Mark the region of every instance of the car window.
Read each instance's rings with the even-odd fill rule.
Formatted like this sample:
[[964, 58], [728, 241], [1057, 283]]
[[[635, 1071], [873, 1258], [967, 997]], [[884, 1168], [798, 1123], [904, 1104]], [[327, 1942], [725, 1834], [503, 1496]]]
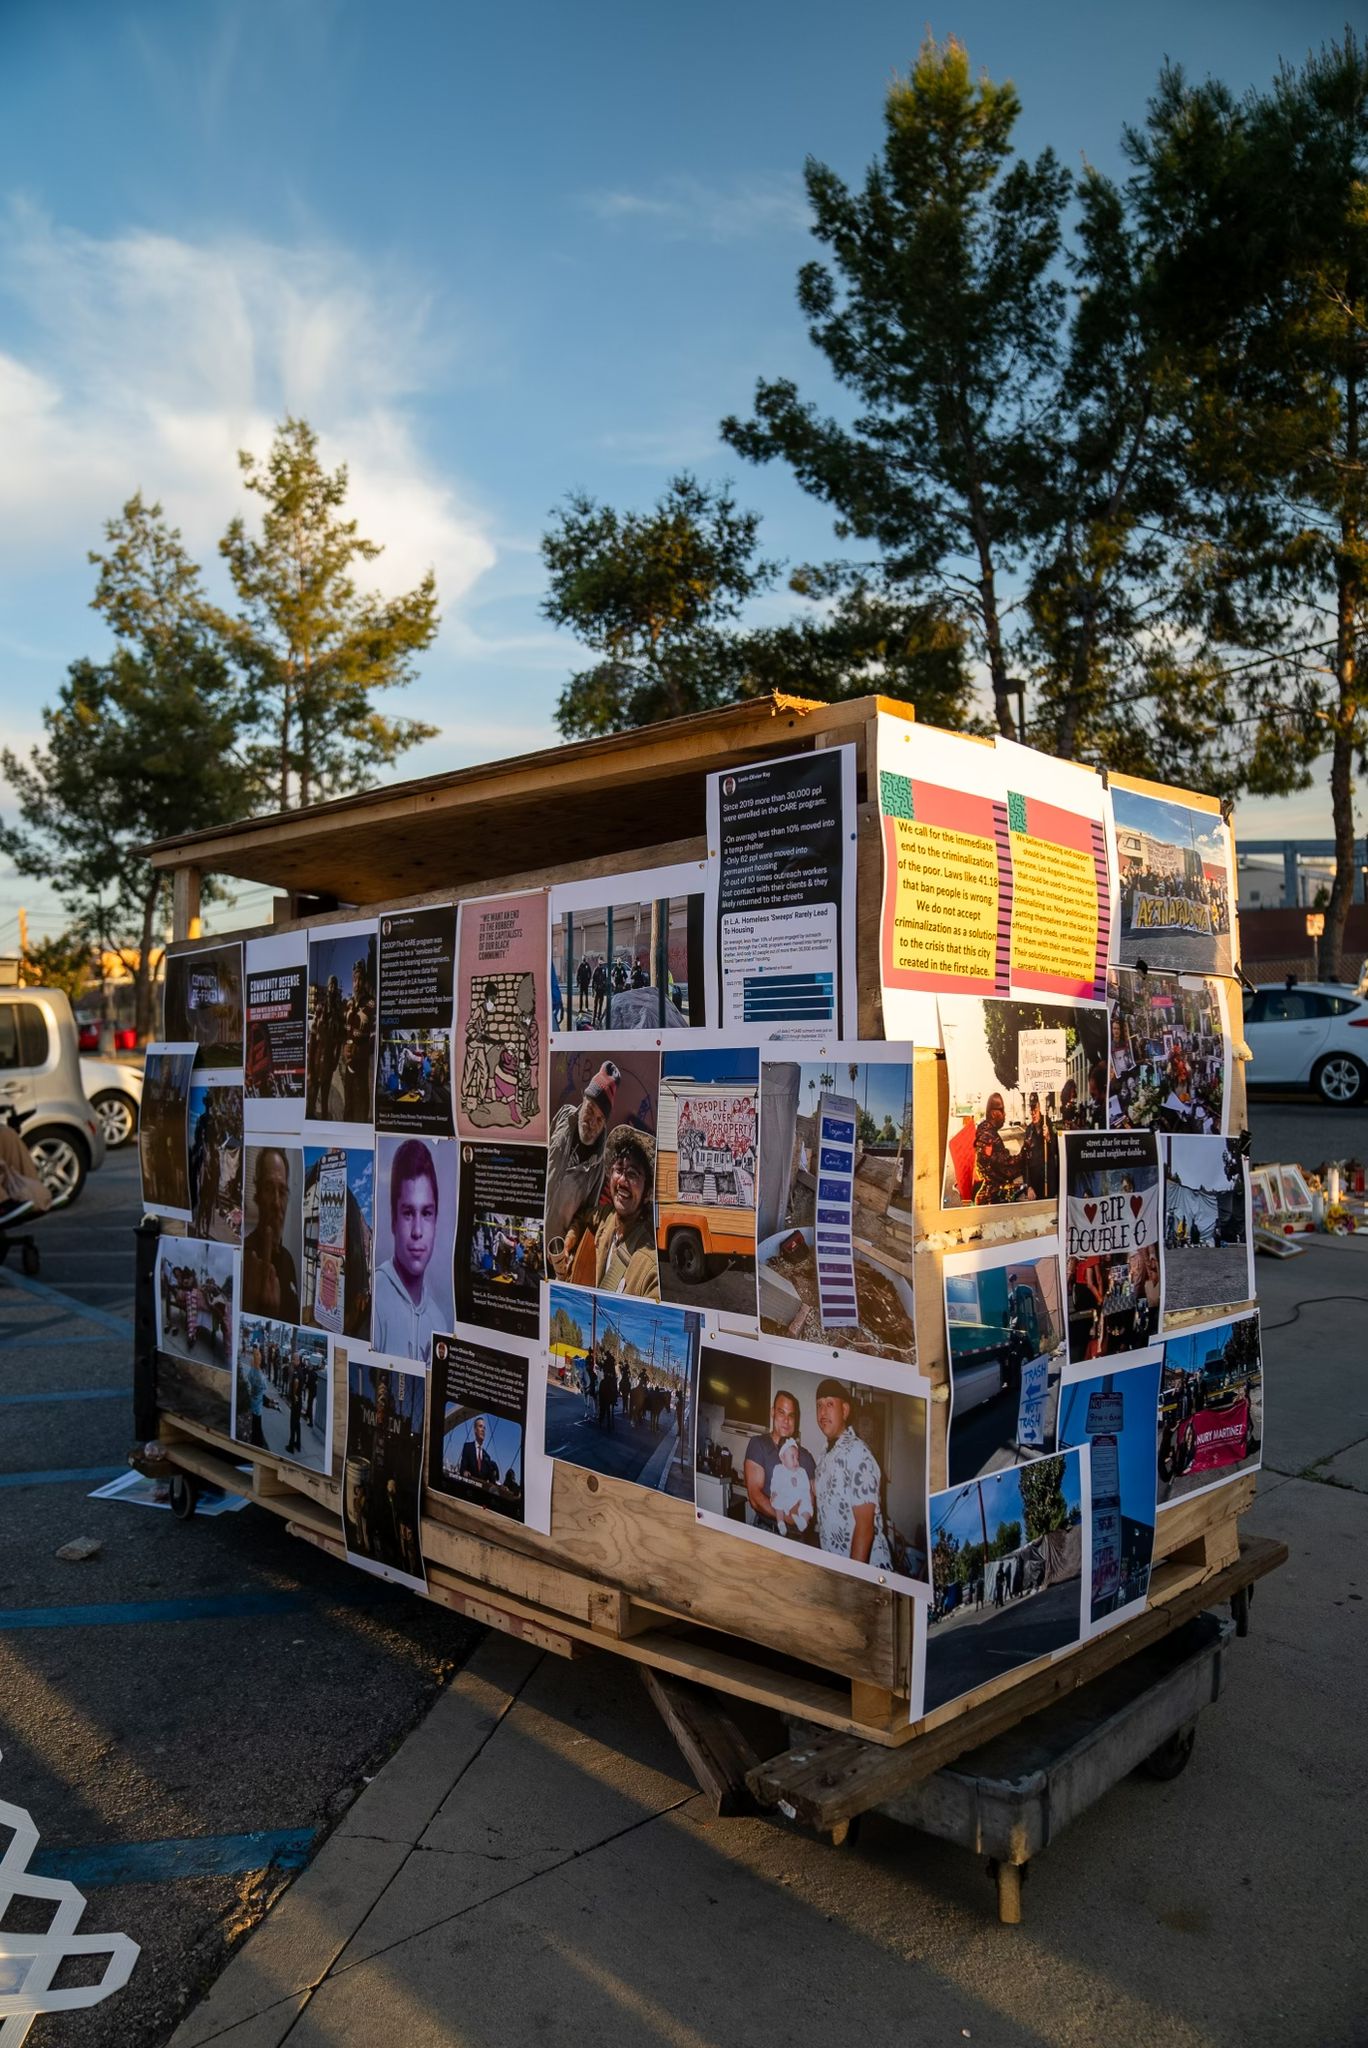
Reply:
[[1335, 996], [1328, 996], [1322, 999], [1328, 1007], [1329, 1014], [1338, 1016], [1353, 1013], [1360, 1009], [1361, 1003], [1357, 997]]
[[1267, 998], [1266, 992], [1261, 991], [1244, 996], [1244, 1021], [1246, 1025], [1265, 1021]]
[[1302, 1022], [1317, 1013], [1313, 1006], [1316, 998], [1303, 989], [1266, 992], [1264, 998], [1264, 1012], [1259, 1022]]
[[0, 1070], [38, 1068], [46, 1064], [49, 1052], [49, 1037], [46, 1017], [38, 1005], [31, 1003], [7, 1003], [0, 1006]]

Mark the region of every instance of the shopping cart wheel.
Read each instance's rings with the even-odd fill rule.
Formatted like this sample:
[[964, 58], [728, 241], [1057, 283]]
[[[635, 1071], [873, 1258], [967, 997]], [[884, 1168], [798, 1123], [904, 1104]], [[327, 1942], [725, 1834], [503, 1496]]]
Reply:
[[188, 1521], [195, 1513], [199, 1492], [197, 1481], [180, 1471], [174, 1473], [169, 1483], [169, 1501], [172, 1513], [179, 1519]]

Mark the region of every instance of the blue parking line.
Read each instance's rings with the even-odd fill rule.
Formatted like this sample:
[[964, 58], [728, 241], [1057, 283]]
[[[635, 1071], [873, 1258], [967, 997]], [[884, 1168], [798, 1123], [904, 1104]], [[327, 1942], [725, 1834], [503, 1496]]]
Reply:
[[131, 1399], [132, 1387], [120, 1387], [49, 1391], [19, 1394], [0, 1395], [0, 1408], [23, 1405], [35, 1405], [56, 1402], [67, 1402], [114, 1399]]
[[59, 1606], [36, 1608], [0, 1609], [0, 1632], [8, 1631], [231, 1619], [279, 1614], [298, 1610], [309, 1604], [310, 1596], [303, 1592], [291, 1593], [263, 1589], [232, 1594], [174, 1598], [156, 1601]]
[[135, 1332], [131, 1321], [94, 1306], [86, 1304], [47, 1283], [13, 1272], [5, 1271], [4, 1283], [50, 1303], [83, 1320], [95, 1323], [123, 1337], [131, 1339]]
[[28, 1868], [41, 1877], [66, 1880], [84, 1890], [120, 1884], [160, 1882], [210, 1875], [238, 1875], [272, 1866], [295, 1872], [306, 1864], [318, 1831], [308, 1827], [78, 1848], [37, 1850]]
[[0, 1473], [0, 1489], [88, 1481], [98, 1484], [122, 1475], [128, 1468], [126, 1463], [112, 1467], [82, 1468], [68, 1468]]

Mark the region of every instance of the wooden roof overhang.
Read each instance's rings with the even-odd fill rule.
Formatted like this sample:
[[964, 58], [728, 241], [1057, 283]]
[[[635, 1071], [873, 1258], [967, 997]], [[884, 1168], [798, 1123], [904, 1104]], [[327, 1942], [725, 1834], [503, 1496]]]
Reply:
[[432, 887], [434, 879], [466, 889], [485, 878], [613, 856], [705, 833], [705, 774], [753, 760], [864, 737], [878, 708], [911, 718], [910, 705], [873, 696], [831, 704], [775, 693], [739, 705], [530, 754], [373, 789], [314, 806], [176, 835], [144, 849], [158, 870], [214, 873], [264, 884], [296, 896], [320, 896], [360, 904], [404, 899]]

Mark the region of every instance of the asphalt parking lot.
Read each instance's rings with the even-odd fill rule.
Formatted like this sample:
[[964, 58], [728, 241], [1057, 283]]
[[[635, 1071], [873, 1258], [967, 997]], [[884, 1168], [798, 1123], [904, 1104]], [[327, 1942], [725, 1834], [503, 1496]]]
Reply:
[[[72, 1211], [40, 1224], [42, 1271], [34, 1283], [6, 1265], [0, 1283], [0, 1797], [29, 1810], [40, 1832], [39, 1871], [71, 1878], [89, 1898], [81, 1929], [124, 1931], [143, 1948], [129, 1988], [107, 2004], [34, 2022], [32, 2048], [119, 2048], [164, 2042], [179, 2014], [221, 1967], [227, 1941], [242, 1931], [460, 1666], [478, 1634], [438, 1607], [352, 1571], [288, 1536], [281, 1521], [252, 1509], [182, 1524], [168, 1512], [87, 1498], [93, 1488], [124, 1468], [131, 1437], [133, 1230], [141, 1210], [133, 1148], [114, 1154]], [[86, 1563], [60, 1563], [53, 1553], [77, 1535], [99, 1540], [102, 1552]]]

